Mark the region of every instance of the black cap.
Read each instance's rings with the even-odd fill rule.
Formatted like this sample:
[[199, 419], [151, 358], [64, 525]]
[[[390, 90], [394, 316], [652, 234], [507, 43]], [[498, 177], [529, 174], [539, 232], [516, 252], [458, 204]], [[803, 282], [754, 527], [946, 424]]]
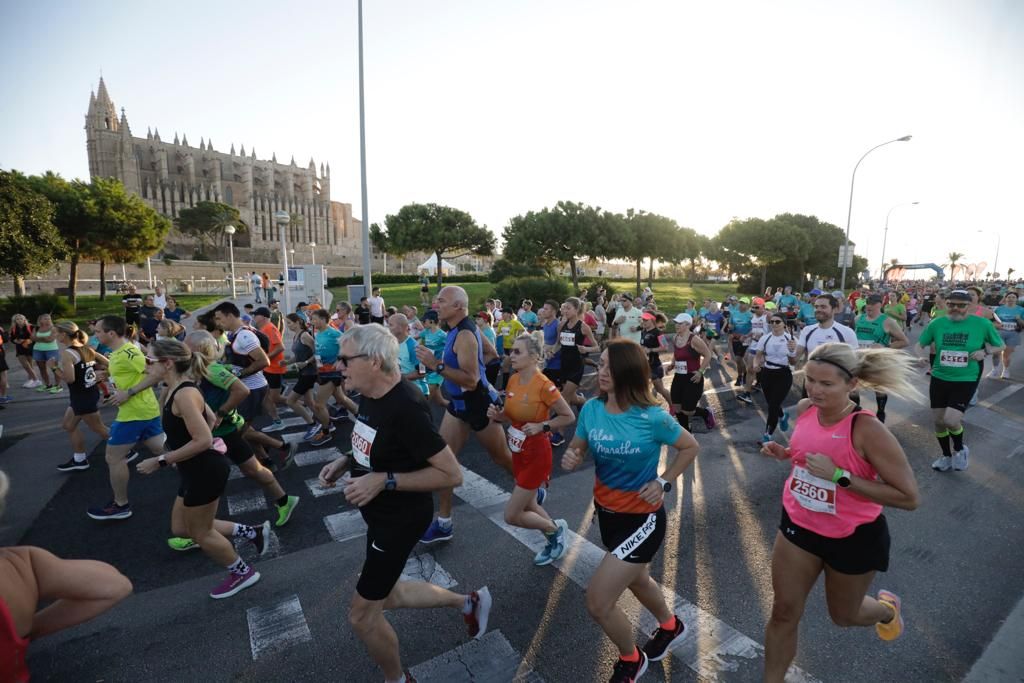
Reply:
[[866, 299], [866, 304], [881, 304], [883, 301], [883, 297], [878, 294], [870, 294]]
[[946, 299], [949, 301], [958, 301], [969, 302], [972, 300], [968, 291], [958, 289], [951, 292], [947, 295]]
[[308, 303], [303, 301], [301, 302], [299, 302], [296, 306], [297, 309], [300, 308], [308, 306]]
[[257, 315], [269, 318], [271, 314], [269, 308], [264, 306], [260, 306], [262, 307], [257, 308], [253, 311], [253, 315]]

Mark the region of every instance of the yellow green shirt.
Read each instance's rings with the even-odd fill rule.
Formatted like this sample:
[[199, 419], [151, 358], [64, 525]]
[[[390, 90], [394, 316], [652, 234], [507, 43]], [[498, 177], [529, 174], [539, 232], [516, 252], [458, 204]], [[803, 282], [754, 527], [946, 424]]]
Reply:
[[[120, 347], [109, 355], [109, 372], [117, 389], [127, 391], [144, 379], [146, 367], [145, 355], [133, 343], [127, 341]], [[116, 421], [121, 422], [150, 420], [160, 416], [160, 410], [155, 393], [151, 390], [143, 390], [119, 406]]]

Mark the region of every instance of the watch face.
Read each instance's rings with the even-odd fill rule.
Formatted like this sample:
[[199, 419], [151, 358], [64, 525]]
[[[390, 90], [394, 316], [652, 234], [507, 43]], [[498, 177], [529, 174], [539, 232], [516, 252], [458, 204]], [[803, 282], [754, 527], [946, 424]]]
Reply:
[[850, 486], [851, 482], [850, 478], [846, 476], [843, 476], [838, 479], [837, 484], [841, 487], [845, 488]]

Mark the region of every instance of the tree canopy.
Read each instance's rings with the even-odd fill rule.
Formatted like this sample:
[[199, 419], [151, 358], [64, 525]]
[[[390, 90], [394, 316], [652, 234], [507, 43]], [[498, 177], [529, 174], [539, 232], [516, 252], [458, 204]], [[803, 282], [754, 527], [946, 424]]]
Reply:
[[385, 229], [374, 223], [369, 234], [375, 249], [399, 256], [414, 251], [423, 251], [436, 255], [437, 286], [441, 286], [443, 281], [442, 260], [447, 257], [456, 257], [467, 254], [492, 255], [496, 244], [495, 236], [485, 227], [479, 226], [469, 213], [458, 209], [432, 203], [424, 204], [413, 203], [403, 206], [397, 214], [385, 216]]
[[182, 209], [174, 222], [174, 227], [184, 235], [196, 239], [200, 244], [201, 250], [204, 254], [207, 248], [223, 243], [225, 235], [225, 227], [232, 224], [240, 234], [248, 232], [248, 227], [241, 218], [238, 208], [218, 202], [202, 201], [190, 208]]
[[55, 208], [44, 195], [33, 189], [25, 177], [14, 172], [0, 171], [0, 273], [15, 278], [15, 294], [24, 295], [24, 276], [43, 273], [67, 252], [67, 246], [54, 223]]

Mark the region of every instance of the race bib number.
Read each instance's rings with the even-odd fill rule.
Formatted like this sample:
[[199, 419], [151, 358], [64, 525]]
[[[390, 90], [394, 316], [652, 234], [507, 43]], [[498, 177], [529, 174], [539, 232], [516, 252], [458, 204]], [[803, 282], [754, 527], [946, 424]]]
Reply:
[[804, 508], [812, 511], [836, 515], [836, 484], [812, 475], [803, 467], [795, 466], [793, 472], [790, 483], [790, 492], [796, 501]]
[[85, 368], [83, 375], [83, 383], [85, 388], [90, 388], [96, 385], [97, 381], [97, 377], [93, 363], [89, 363]]
[[510, 426], [507, 433], [507, 442], [512, 453], [520, 453], [527, 436], [523, 431], [513, 426]]
[[1005, 331], [1017, 331], [1017, 326], [1015, 321], [1003, 321], [1001, 324], [1001, 329]]
[[939, 360], [941, 366], [953, 368], [964, 368], [968, 367], [969, 355], [967, 351], [957, 351], [945, 350], [940, 352]]
[[561, 346], [566, 347], [575, 347], [575, 334], [571, 332], [566, 332], [564, 331], [560, 333], [560, 342]]
[[675, 363], [675, 372], [679, 374], [687, 374], [687, 361], [683, 360], [676, 360]]
[[858, 339], [858, 344], [859, 348], [870, 348], [876, 343], [872, 340]]
[[376, 430], [364, 423], [356, 421], [351, 437], [352, 450], [353, 456], [358, 464], [367, 469], [371, 468], [370, 456], [372, 445], [376, 435]]

